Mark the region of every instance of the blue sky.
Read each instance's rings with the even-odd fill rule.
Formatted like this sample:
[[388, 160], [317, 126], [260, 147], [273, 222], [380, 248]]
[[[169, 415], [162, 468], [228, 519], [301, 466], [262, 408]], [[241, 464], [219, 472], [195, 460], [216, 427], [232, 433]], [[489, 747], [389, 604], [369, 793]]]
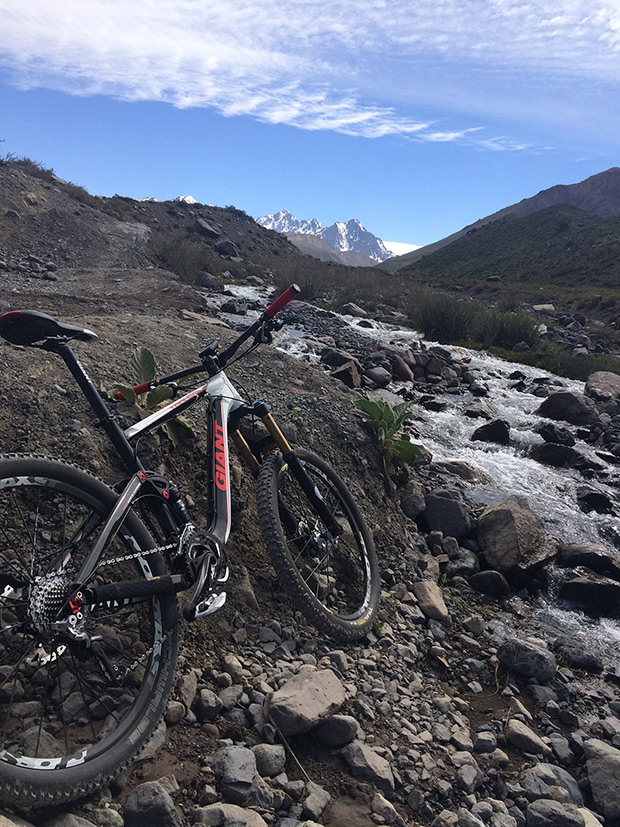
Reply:
[[324, 225], [355, 217], [383, 240], [427, 245], [494, 211], [558, 183], [572, 183], [620, 163], [620, 5], [618, 0], [414, 0], [105, 0], [0, 0], [0, 152], [33, 158], [95, 194], [166, 198], [190, 194], [205, 204], [234, 205], [255, 217], [287, 208], [299, 218], [317, 217]]

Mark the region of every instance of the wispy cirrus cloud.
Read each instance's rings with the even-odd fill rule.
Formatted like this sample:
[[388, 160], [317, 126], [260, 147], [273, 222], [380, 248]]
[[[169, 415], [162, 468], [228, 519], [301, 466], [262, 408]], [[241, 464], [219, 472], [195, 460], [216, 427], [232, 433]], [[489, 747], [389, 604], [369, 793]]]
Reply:
[[620, 8], [615, 0], [540, 0], [535, 4], [506, 0], [341, 0], [336, 4], [322, 0], [174, 0], [64, 0], [60, 5], [44, 0], [1, 0], [0, 66], [13, 83], [23, 88], [43, 86], [81, 95], [104, 94], [128, 100], [165, 101], [179, 107], [211, 107], [225, 116], [246, 115], [270, 123], [370, 137], [396, 135], [418, 141], [473, 143], [493, 150], [524, 149], [528, 142], [491, 134], [487, 121], [503, 106], [507, 117], [553, 117], [550, 109], [564, 106], [563, 91], [582, 85], [617, 88], [620, 53]]

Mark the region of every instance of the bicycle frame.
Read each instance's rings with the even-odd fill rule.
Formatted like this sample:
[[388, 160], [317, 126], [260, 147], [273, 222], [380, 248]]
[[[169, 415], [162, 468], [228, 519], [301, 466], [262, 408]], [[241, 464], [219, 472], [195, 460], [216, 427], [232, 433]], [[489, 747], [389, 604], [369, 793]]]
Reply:
[[[182, 591], [194, 585], [196, 591], [183, 612], [188, 620], [209, 613], [220, 605], [199, 607], [198, 599], [219, 571], [218, 583], [225, 582], [228, 576], [224, 547], [230, 534], [231, 516], [229, 455], [229, 435], [253, 473], [258, 473], [261, 462], [239, 430], [239, 422], [246, 415], [258, 416], [262, 420], [283, 458], [334, 540], [342, 533], [342, 529], [262, 400], [248, 406], [222, 370], [244, 341], [254, 336], [254, 346], [269, 340], [275, 314], [300, 291], [293, 285], [266, 308], [260, 317], [218, 356], [216, 342], [201, 352], [201, 364], [177, 372], [154, 383], [168, 385], [176, 390], [176, 379], [207, 373], [208, 380], [163, 408], [123, 429], [68, 343], [73, 338], [95, 337], [90, 331], [60, 324], [50, 317], [32, 311], [26, 318], [33, 319], [36, 334], [43, 330], [41, 349], [55, 353], [62, 358], [92, 408], [130, 475], [96, 542], [74, 581], [73, 596], [85, 591], [90, 602], [97, 604], [135, 602], [168, 590]], [[210, 505], [207, 530], [197, 531], [176, 485], [165, 477], [146, 470], [140, 461], [135, 444], [138, 439], [205, 398], [207, 402], [208, 497]], [[144, 498], [148, 501], [148, 514], [141, 508], [147, 524], [156, 537], [161, 535], [150, 516], [154, 516], [165, 541], [151, 551], [185, 553], [189, 566], [184, 573], [111, 584], [91, 589], [86, 586], [99, 565], [106, 547], [122, 528], [123, 522], [132, 505]], [[21, 344], [34, 344], [36, 338], [18, 325], [10, 336], [3, 332], [4, 337]], [[60, 556], [55, 567], [61, 573], [66, 567], [72, 554], [70, 542]], [[87, 523], [78, 530], [72, 542], [79, 542], [93, 528]], [[150, 384], [133, 387], [136, 394], [148, 391]], [[291, 522], [293, 518], [282, 503], [283, 518]], [[20, 311], [7, 314], [18, 324]]]

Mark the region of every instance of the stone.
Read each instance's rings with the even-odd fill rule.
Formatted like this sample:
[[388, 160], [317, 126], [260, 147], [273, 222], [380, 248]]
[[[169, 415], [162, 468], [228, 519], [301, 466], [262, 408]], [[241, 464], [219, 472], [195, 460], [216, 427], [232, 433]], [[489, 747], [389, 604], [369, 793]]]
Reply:
[[413, 592], [417, 600], [419, 607], [426, 617], [438, 620], [445, 620], [448, 616], [448, 611], [440, 587], [434, 582], [429, 580], [427, 581], [418, 581], [413, 584]]
[[497, 651], [497, 656], [508, 675], [516, 674], [523, 678], [534, 678], [538, 683], [547, 684], [555, 677], [557, 669], [556, 658], [543, 641], [533, 638], [511, 638], [501, 643]]
[[303, 807], [301, 815], [302, 819], [310, 819], [317, 820], [322, 814], [330, 800], [332, 795], [313, 781], [306, 782], [306, 797], [303, 802]]
[[474, 526], [470, 511], [463, 498], [461, 492], [454, 489], [436, 489], [425, 496], [425, 509], [422, 516], [430, 531], [437, 530], [441, 531], [446, 535], [459, 539], [469, 534]]
[[490, 568], [500, 571], [510, 580], [519, 579], [532, 567], [543, 563], [556, 555], [558, 547], [557, 541], [546, 532], [539, 517], [530, 508], [527, 499], [520, 495], [511, 495], [502, 501], [485, 509], [479, 519], [477, 530], [477, 538], [485, 558]]
[[617, 781], [620, 776], [620, 750], [598, 739], [589, 739], [584, 742], [583, 746], [586, 758], [586, 769], [595, 807], [606, 819], [615, 820], [620, 819], [620, 786]]
[[539, 799], [528, 806], [526, 815], [527, 823], [527, 827], [585, 827], [585, 820], [583, 816], [574, 805], [567, 803], [561, 803], [547, 799]]
[[599, 403], [620, 402], [620, 376], [616, 373], [608, 371], [598, 371], [591, 374], [586, 381], [584, 391], [585, 395]]
[[357, 720], [353, 716], [347, 715], [337, 714], [330, 717], [313, 730], [312, 734], [322, 743], [330, 747], [341, 747], [358, 737], [360, 733], [360, 726]]
[[256, 760], [256, 765], [258, 773], [263, 777], [271, 778], [284, 771], [286, 763], [286, 752], [284, 746], [280, 744], [258, 744], [251, 748]]
[[426, 504], [423, 489], [419, 482], [415, 481], [410, 481], [405, 488], [401, 496], [400, 506], [404, 514], [411, 519], [414, 520], [425, 510]]
[[571, 447], [575, 445], [576, 441], [569, 429], [552, 422], [546, 422], [537, 429], [537, 433], [542, 437], [545, 442], [549, 442], [564, 445]]
[[358, 367], [354, 361], [352, 360], [337, 368], [331, 373], [332, 378], [340, 380], [342, 382], [348, 387], [352, 389], [362, 387], [362, 379]]
[[538, 445], [533, 445], [530, 450], [531, 457], [540, 463], [560, 468], [571, 468], [579, 470], [601, 470], [604, 466], [600, 463], [587, 457], [581, 452], [572, 447], [562, 444], [558, 444], [551, 442], [545, 442]]
[[505, 730], [505, 736], [508, 743], [520, 750], [527, 753], [547, 755], [551, 753], [551, 748], [546, 744], [542, 740], [531, 728], [514, 718], [510, 718]]
[[345, 701], [345, 691], [342, 683], [331, 669], [316, 670], [304, 668], [266, 700], [264, 709], [266, 720], [272, 719], [285, 736], [301, 734], [310, 730], [334, 713], [338, 711]]
[[620, 617], [620, 582], [594, 573], [582, 568], [577, 568], [572, 575], [562, 580], [559, 588], [558, 597], [571, 608], [580, 610], [594, 617]]
[[199, 721], [204, 722], [214, 720], [223, 708], [222, 700], [212, 691], [206, 688], [200, 690], [198, 697], [195, 703], [195, 711]]
[[225, 287], [223, 282], [216, 276], [206, 271], [197, 271], [194, 281], [194, 286], [206, 289], [210, 291], [219, 293], [224, 291]]
[[191, 813], [192, 824], [200, 824], [209, 827], [223, 827], [228, 824], [232, 827], [268, 827], [267, 823], [256, 811], [247, 809], [234, 804], [221, 802], [197, 808]]
[[414, 381], [414, 373], [401, 356], [395, 355], [392, 361], [391, 369], [393, 378], [398, 381], [403, 382], [410, 382]]
[[386, 388], [392, 380], [391, 372], [380, 366], [375, 366], [364, 370], [364, 375], [379, 387]]
[[196, 219], [195, 228], [199, 234], [211, 239], [218, 239], [221, 235], [221, 229], [214, 224], [200, 217]]
[[350, 315], [357, 318], [363, 318], [368, 316], [368, 313], [362, 308], [358, 305], [353, 302], [350, 302], [345, 304], [340, 307], [339, 313], [343, 315]]
[[562, 420], [577, 425], [590, 425], [597, 421], [599, 417], [595, 402], [590, 398], [576, 391], [561, 390], [553, 392], [546, 398], [535, 412], [538, 416], [543, 416], [553, 420]]
[[215, 244], [214, 249], [220, 255], [226, 258], [239, 258], [239, 252], [237, 246], [230, 239], [223, 239]]
[[256, 757], [251, 749], [239, 746], [222, 747], [214, 754], [211, 764], [213, 771], [225, 800], [235, 804], [243, 804], [248, 799], [257, 774], [257, 768]]
[[495, 597], [505, 597], [511, 593], [512, 589], [505, 576], [499, 572], [492, 569], [488, 569], [476, 573], [470, 576], [468, 581], [471, 587], [484, 594]]
[[503, 445], [508, 445], [510, 442], [510, 428], [508, 423], [504, 420], [496, 419], [482, 425], [475, 429], [470, 438], [473, 441], [485, 441]]
[[146, 824], [156, 824], [160, 827], [182, 827], [182, 822], [177, 812], [173, 801], [170, 796], [157, 781], [150, 781], [139, 785], [122, 800], [125, 827], [142, 827]]
[[391, 767], [388, 761], [377, 753], [368, 745], [358, 740], [355, 740], [343, 748], [341, 753], [353, 775], [373, 783], [383, 792], [388, 794], [393, 792], [395, 784]]

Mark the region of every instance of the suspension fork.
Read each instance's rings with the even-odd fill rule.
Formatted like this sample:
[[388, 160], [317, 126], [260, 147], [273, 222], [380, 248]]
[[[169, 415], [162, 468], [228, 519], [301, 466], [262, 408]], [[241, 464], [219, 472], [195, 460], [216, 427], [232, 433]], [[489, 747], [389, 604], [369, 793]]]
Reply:
[[[259, 416], [282, 455], [284, 461], [308, 498], [312, 506], [332, 536], [337, 537], [341, 535], [343, 530], [299, 459], [296, 452], [288, 442], [272, 415], [266, 403], [262, 400], [255, 403], [251, 408], [251, 412]], [[236, 429], [232, 434], [232, 438], [252, 471], [256, 472], [260, 465], [247, 442]]]

